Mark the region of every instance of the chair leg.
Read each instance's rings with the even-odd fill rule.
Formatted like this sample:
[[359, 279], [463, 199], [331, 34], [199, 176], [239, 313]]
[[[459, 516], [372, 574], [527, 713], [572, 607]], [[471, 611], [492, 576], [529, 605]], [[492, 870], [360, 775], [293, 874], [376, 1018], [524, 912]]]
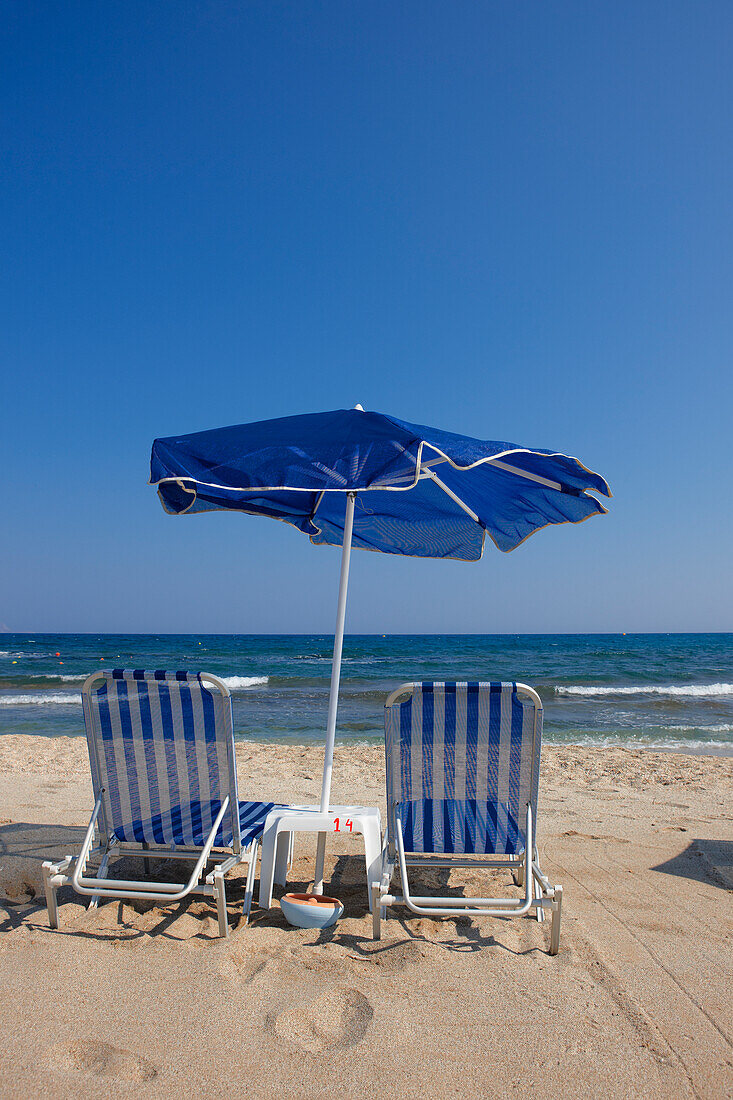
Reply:
[[56, 895], [56, 886], [52, 884], [51, 880], [56, 870], [53, 864], [46, 860], [42, 866], [43, 880], [50, 928], [54, 929], [58, 929], [59, 925], [58, 916], [58, 909]]
[[[97, 877], [102, 879], [106, 878], [110, 855], [109, 849], [107, 849], [103, 855], [97, 875]], [[96, 894], [91, 897], [89, 902], [88, 909], [93, 909], [97, 908], [100, 900], [100, 895]]]
[[261, 839], [259, 886], [259, 908], [267, 909], [271, 908], [274, 879], [276, 850], [278, 840], [277, 819], [270, 822], [268, 817]]
[[513, 873], [513, 880], [515, 885], [520, 888], [524, 886], [524, 881], [526, 862], [526, 852], [525, 852], [521, 862]]
[[[539, 883], [535, 879], [533, 887], [535, 899], [541, 902], [543, 898], [543, 892]], [[538, 923], [543, 923], [545, 919], [545, 913], [542, 905], [538, 905], [536, 908], [536, 919]]]
[[274, 882], [282, 887], [287, 885], [288, 870], [290, 865], [291, 840], [292, 833], [285, 831], [280, 831], [277, 835], [275, 850], [275, 859]]
[[372, 928], [373, 940], [381, 940], [381, 884], [378, 882], [372, 882], [371, 887]]
[[243, 908], [243, 916], [245, 925], [248, 923], [252, 901], [254, 886], [255, 872], [258, 856], [259, 842], [256, 838], [252, 843], [252, 845], [247, 877], [244, 903]]
[[562, 901], [563, 893], [562, 886], [555, 886], [554, 891], [554, 906], [552, 916], [550, 934], [550, 942], [549, 955], [555, 955], [559, 952], [560, 930], [562, 911]]
[[214, 871], [213, 878], [214, 890], [216, 899], [219, 930], [219, 936], [226, 939], [229, 935], [229, 925], [226, 904], [226, 892], [224, 874], [218, 871]]
[[[533, 895], [536, 900], [541, 901], [543, 897], [543, 891], [540, 883], [536, 880], [532, 871], [532, 861], [527, 862], [527, 873], [532, 874], [533, 888]], [[543, 923], [545, 919], [545, 914], [544, 909], [540, 904], [536, 908], [536, 918], [538, 923]], [[539, 869], [539, 854], [536, 845], [534, 848], [534, 864]]]
[[368, 892], [367, 895], [370, 907], [373, 908], [373, 885], [380, 882], [382, 870], [382, 839], [379, 821], [372, 816], [365, 816], [360, 819], [359, 827], [363, 835]]

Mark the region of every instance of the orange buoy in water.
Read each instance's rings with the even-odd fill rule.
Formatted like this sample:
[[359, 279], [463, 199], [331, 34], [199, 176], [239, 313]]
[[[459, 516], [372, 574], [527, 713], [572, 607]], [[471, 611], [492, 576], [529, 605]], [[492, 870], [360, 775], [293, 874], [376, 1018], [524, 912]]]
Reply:
[[60, 652], [56, 652], [55, 655], [56, 657], [60, 657]]

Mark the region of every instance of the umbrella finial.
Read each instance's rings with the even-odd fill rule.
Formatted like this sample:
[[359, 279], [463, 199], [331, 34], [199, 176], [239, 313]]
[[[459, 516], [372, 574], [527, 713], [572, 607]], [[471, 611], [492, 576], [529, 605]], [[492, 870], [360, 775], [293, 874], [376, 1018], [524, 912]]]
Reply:
[[354, 406], [354, 411], [362, 411], [363, 413], [364, 409], [363, 406], [360, 404], [358, 404]]

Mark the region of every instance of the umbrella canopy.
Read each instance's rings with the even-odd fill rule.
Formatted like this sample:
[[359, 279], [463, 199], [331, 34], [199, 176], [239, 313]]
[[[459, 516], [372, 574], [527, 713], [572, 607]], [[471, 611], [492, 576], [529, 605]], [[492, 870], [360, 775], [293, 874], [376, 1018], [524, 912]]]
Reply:
[[[606, 481], [575, 459], [557, 452], [462, 436], [357, 408], [289, 417], [154, 440], [150, 474], [166, 512], [178, 515], [224, 509], [266, 516], [292, 524], [318, 545], [341, 545], [342, 554], [320, 810], [329, 807], [341, 659], [351, 546], [400, 555], [477, 561], [482, 556], [487, 533], [500, 550], [511, 551], [534, 532], [550, 524], [577, 523], [607, 510], [589, 491], [611, 496]], [[314, 892], [321, 891], [326, 835], [319, 835]]]
[[342, 545], [348, 492], [357, 493], [352, 540], [355, 547], [395, 554], [475, 561], [483, 555], [486, 532], [500, 550], [511, 551], [535, 531], [549, 524], [576, 523], [607, 510], [587, 489], [610, 497], [607, 482], [574, 458], [556, 452], [458, 435], [381, 414], [353, 409], [289, 417], [154, 440], [150, 474], [166, 511], [177, 515], [225, 508], [284, 520], [310, 536], [314, 544]]

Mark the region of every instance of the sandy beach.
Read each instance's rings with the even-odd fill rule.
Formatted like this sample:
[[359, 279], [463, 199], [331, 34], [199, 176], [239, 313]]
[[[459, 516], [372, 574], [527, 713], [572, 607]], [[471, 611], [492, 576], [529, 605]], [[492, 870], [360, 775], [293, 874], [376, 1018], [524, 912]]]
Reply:
[[[372, 941], [358, 840], [345, 837], [329, 847], [328, 889], [345, 900], [345, 915], [333, 931], [316, 934], [289, 928], [276, 904], [268, 913], [254, 908], [250, 927], [237, 926], [243, 881], [230, 878], [231, 939], [219, 941], [213, 904], [191, 899], [170, 908], [112, 903], [88, 914], [70, 889], [61, 893], [61, 930], [50, 932], [41, 887], [41, 861], [76, 850], [92, 802], [84, 739], [11, 736], [0, 738], [0, 973], [2, 977], [0, 1091], [4, 1097], [95, 1096], [108, 1089], [121, 1096], [237, 1095], [310, 1097], [425, 1096], [526, 1096], [532, 1088], [547, 1097], [724, 1097], [733, 1095], [733, 970], [731, 889], [733, 885], [733, 760], [618, 749], [544, 748], [538, 840], [545, 870], [565, 891], [561, 953], [547, 956], [548, 927], [533, 920], [420, 920], [393, 909], [379, 944]], [[237, 744], [240, 796], [313, 802], [319, 790], [321, 749]], [[383, 751], [375, 745], [336, 749], [334, 799], [383, 806]], [[306, 887], [313, 869], [311, 838], [300, 842], [289, 888]], [[474, 872], [452, 872], [451, 885], [473, 885]]]

